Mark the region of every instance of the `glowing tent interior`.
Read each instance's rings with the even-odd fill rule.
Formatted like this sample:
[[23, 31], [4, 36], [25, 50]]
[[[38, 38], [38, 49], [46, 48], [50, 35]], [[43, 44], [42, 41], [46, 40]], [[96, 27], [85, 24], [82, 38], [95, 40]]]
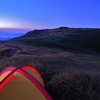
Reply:
[[45, 89], [44, 87], [44, 83], [42, 78], [41, 77], [40, 73], [33, 67], [31, 66], [23, 66], [18, 68], [14, 67], [9, 67], [3, 70], [0, 74], [0, 100], [52, 100], [52, 99]]

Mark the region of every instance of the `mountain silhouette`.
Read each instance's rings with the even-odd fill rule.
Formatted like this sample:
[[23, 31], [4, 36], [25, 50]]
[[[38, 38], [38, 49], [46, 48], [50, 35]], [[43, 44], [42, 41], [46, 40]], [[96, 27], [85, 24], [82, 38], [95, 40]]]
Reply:
[[59, 27], [61, 28], [49, 29], [35, 30], [27, 32], [25, 35], [12, 39], [12, 40], [17, 41], [18, 41], [28, 44], [40, 46], [47, 46], [61, 48], [69, 50], [88, 50], [86, 49], [90, 50], [99, 51], [100, 53], [100, 29], [92, 28], [73, 28], [63, 27]]

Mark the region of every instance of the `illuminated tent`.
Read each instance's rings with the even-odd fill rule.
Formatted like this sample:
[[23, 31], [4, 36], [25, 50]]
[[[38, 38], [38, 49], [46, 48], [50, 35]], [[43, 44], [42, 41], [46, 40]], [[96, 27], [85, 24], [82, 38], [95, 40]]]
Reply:
[[41, 76], [37, 70], [31, 66], [23, 66], [18, 68], [14, 67], [9, 67], [3, 70], [0, 74], [0, 100], [52, 100], [52, 99], [45, 89], [44, 88], [44, 83], [41, 77]]

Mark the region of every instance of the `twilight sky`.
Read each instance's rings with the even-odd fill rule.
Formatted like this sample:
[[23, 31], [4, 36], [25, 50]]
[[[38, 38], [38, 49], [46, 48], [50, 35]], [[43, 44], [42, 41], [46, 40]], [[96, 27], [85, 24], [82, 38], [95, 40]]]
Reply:
[[[6, 32], [8, 27], [9, 29], [10, 27], [10, 32], [13, 32], [13, 34], [17, 33], [20, 31], [20, 33], [29, 31], [30, 30], [37, 29], [56, 28], [62, 26], [74, 27], [91, 28], [100, 28], [100, 0], [0, 0], [0, 27], [4, 31], [6, 27]], [[14, 30], [11, 30], [12, 29]]]

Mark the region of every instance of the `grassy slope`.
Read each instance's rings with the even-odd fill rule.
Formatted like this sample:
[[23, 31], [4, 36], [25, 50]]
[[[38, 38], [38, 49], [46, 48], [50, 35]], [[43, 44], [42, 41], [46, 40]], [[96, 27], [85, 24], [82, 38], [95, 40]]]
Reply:
[[[78, 51], [74, 45], [78, 41], [77, 38], [81, 40], [80, 38], [75, 35], [74, 37], [74, 35], [69, 38], [68, 33], [66, 38], [64, 34], [64, 37], [62, 36], [65, 40], [62, 41], [69, 41], [65, 39], [68, 38], [69, 39], [71, 43], [75, 43], [72, 45], [73, 48], [67, 49], [68, 47], [69, 48], [68, 45], [64, 44], [66, 49], [63, 49], [62, 50], [63, 47], [61, 45], [56, 48], [54, 48], [58, 42], [59, 37], [57, 37], [57, 40], [55, 40], [51, 41], [53, 37], [49, 38], [47, 37], [43, 38], [42, 36], [42, 39], [47, 39], [47, 45], [42, 45], [46, 42], [40, 43], [39, 40], [44, 41], [42, 40], [37, 38], [38, 41], [36, 45], [36, 39], [34, 44], [33, 40], [34, 42], [34, 39], [28, 39], [30, 38], [24, 39], [21, 38], [19, 42], [19, 40], [8, 41], [7, 43], [3, 43], [3, 45], [6, 45], [10, 47], [15, 47], [19, 49], [13, 55], [9, 57], [5, 57], [1, 59], [0, 64], [0, 70], [3, 70], [5, 67], [10, 66], [14, 66], [31, 65], [37, 68], [41, 74], [44, 80], [46, 89], [50, 94], [53, 98], [55, 100], [100, 100], [100, 96], [99, 98], [100, 92], [100, 87], [99, 89], [100, 83], [100, 54], [94, 51], [98, 51], [98, 49], [93, 49], [93, 47], [86, 49], [89, 47], [85, 45], [85, 49], [87, 50], [83, 50], [84, 48], [80, 46], [80, 42], [77, 47], [78, 49], [79, 47]], [[82, 37], [83, 38], [86, 32], [79, 30], [78, 29], [77, 34], [80, 34], [80, 31], [81, 31]], [[55, 44], [54, 46], [49, 44], [51, 42]], [[98, 37], [98, 34], [96, 38], [94, 41], [96, 41]], [[74, 41], [70, 40], [73, 36], [73, 40]], [[91, 38], [92, 37], [90, 40], [93, 38], [91, 34]], [[93, 42], [92, 40], [90, 43]], [[89, 33], [88, 31], [87, 35]], [[71, 30], [70, 33], [72, 32]]]
[[18, 41], [23, 43], [23, 42], [29, 45], [32, 44], [30, 45], [45, 46], [52, 47], [56, 47], [61, 49], [62, 48], [68, 50], [91, 50], [95, 51], [100, 52], [99, 45], [100, 47], [100, 29], [77, 29], [71, 28], [73, 29], [67, 28], [63, 28], [65, 29], [59, 28], [58, 29], [44, 30], [36, 30], [29, 32], [23, 36], [22, 37], [13, 39], [13, 41]]

